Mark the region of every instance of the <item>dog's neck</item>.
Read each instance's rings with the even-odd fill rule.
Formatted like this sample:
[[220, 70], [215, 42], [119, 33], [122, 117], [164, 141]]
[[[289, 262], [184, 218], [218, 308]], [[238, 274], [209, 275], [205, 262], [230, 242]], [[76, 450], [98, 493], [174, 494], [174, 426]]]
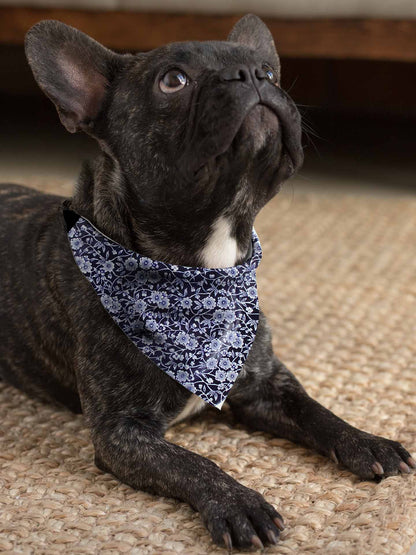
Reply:
[[140, 207], [140, 200], [134, 207], [134, 213], [130, 205], [131, 199], [117, 164], [107, 156], [101, 156], [94, 165], [86, 164], [80, 175], [72, 202], [73, 209], [90, 220], [103, 233], [124, 246], [152, 259], [179, 265], [211, 267], [230, 267], [240, 263], [245, 259], [251, 243], [251, 234], [253, 219], [244, 212], [229, 210], [225, 212], [206, 214], [195, 221], [195, 217], [184, 218], [180, 221], [174, 218], [170, 219], [166, 215], [161, 216], [158, 210], [151, 210], [147, 207]]

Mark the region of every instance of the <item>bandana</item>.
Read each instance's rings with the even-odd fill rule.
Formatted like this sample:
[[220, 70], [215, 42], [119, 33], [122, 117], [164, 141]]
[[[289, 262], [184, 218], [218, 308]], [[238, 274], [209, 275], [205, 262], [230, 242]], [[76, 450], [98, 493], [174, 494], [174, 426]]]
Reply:
[[211, 405], [221, 408], [245, 361], [255, 338], [259, 316], [256, 270], [263, 254], [259, 240], [253, 228], [251, 254], [245, 262], [237, 266], [226, 268], [209, 268], [180, 266], [150, 259], [124, 247], [105, 236], [87, 220], [72, 211], [64, 209], [70, 244], [76, 264], [95, 290], [102, 304], [114, 321], [141, 352], [154, 362], [163, 371], [187, 389]]

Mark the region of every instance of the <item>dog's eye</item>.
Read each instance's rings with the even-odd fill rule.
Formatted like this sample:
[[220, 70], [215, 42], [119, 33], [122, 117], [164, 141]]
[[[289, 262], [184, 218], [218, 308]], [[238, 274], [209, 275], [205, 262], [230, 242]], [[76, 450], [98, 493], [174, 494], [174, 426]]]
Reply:
[[267, 64], [263, 64], [263, 69], [266, 75], [266, 78], [272, 83], [276, 84], [277, 82], [277, 76], [273, 69]]
[[172, 69], [167, 72], [162, 78], [159, 83], [160, 88], [162, 92], [167, 93], [173, 93], [178, 91], [184, 88], [188, 83], [188, 78], [186, 74], [182, 71], [177, 69]]

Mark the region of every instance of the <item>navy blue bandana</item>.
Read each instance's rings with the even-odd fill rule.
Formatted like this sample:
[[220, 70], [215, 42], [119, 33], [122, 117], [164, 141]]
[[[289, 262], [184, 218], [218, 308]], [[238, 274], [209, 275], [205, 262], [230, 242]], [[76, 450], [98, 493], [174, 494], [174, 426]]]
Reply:
[[108, 313], [131, 341], [164, 372], [209, 404], [221, 408], [246, 359], [255, 337], [259, 316], [259, 311], [256, 280], [256, 271], [262, 255], [260, 242], [253, 228], [252, 235], [252, 253], [247, 261], [235, 267], [210, 269], [206, 268], [179, 266], [153, 260], [121, 246], [101, 233], [87, 220], [70, 211], [65, 211], [67, 221], [72, 220], [68, 234], [73, 254], [78, 267], [91, 284]]

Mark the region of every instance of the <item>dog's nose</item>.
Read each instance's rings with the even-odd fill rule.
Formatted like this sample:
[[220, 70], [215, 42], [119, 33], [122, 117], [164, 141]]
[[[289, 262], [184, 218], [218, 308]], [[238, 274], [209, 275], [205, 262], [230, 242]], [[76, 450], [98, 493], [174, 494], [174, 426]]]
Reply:
[[223, 69], [220, 73], [220, 77], [222, 81], [230, 81], [253, 82], [260, 81], [267, 78], [267, 76], [263, 69], [258, 67], [254, 65], [250, 66], [246, 65], [239, 65], [235, 66], [229, 67]]

